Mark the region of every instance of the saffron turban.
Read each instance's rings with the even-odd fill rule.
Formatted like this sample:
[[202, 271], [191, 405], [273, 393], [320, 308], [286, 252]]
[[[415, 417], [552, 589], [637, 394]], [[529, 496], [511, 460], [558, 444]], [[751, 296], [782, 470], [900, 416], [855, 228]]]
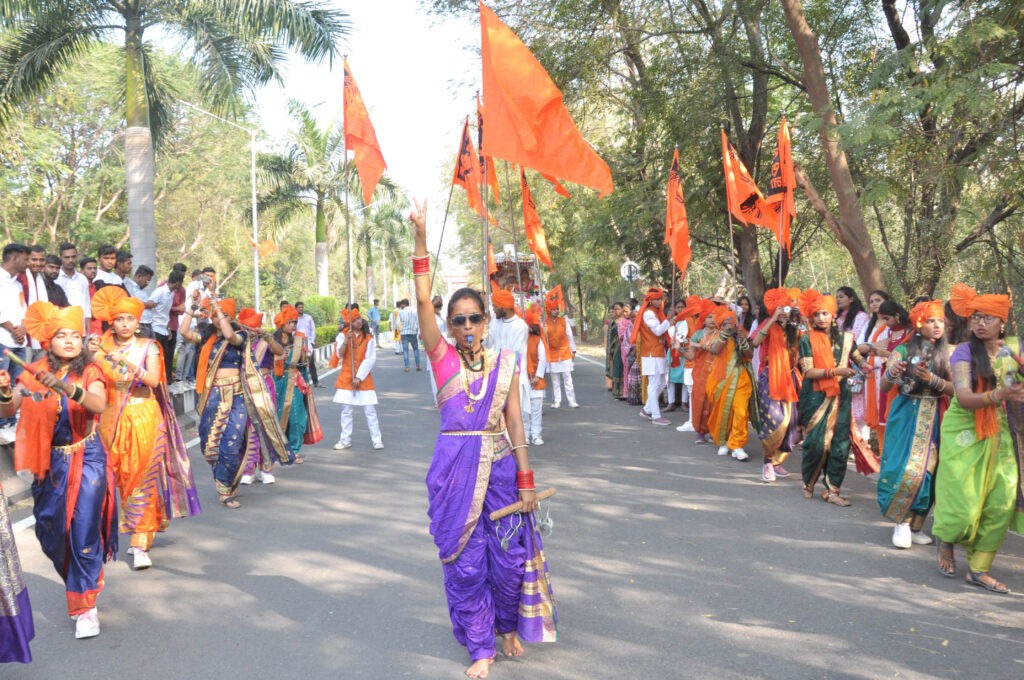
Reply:
[[44, 349], [48, 349], [52, 338], [60, 329], [68, 329], [84, 335], [84, 310], [78, 306], [73, 306], [61, 309], [49, 302], [43, 301], [38, 301], [31, 304], [27, 309], [24, 319], [24, 324], [28, 335], [39, 342]]
[[539, 325], [541, 312], [539, 305], [533, 304], [525, 311], [524, 319], [528, 325]]
[[837, 305], [835, 297], [831, 295], [822, 295], [818, 290], [810, 289], [801, 293], [799, 301], [799, 307], [802, 313], [811, 319], [819, 311], [829, 311], [834, 317], [837, 312]]
[[92, 297], [92, 309], [93, 317], [108, 323], [112, 323], [114, 319], [123, 314], [128, 314], [139, 320], [145, 309], [145, 304], [140, 299], [129, 296], [122, 288], [115, 286], [104, 286]]
[[1008, 295], [987, 294], [979, 295], [973, 288], [961, 283], [956, 283], [951, 289], [950, 304], [954, 312], [959, 316], [967, 318], [976, 312], [983, 314], [995, 316], [1005, 322], [1008, 316], [1010, 308], [1010, 303]]
[[923, 301], [914, 306], [909, 314], [913, 327], [918, 329], [922, 327], [927, 320], [931, 318], [945, 318], [942, 300], [933, 300], [931, 301]]
[[796, 305], [801, 293], [798, 289], [792, 289], [780, 287], [770, 289], [765, 292], [764, 299], [765, 310], [769, 315], [773, 315], [778, 308]]
[[239, 313], [238, 320], [241, 325], [251, 328], [256, 329], [262, 328], [264, 317], [264, 313], [258, 313], [252, 308], [243, 308]]
[[280, 329], [289, 322], [298, 320], [298, 313], [296, 308], [291, 305], [287, 305], [274, 317], [274, 323], [276, 328]]
[[730, 319], [736, 322], [737, 318], [736, 313], [727, 306], [717, 306], [712, 313], [716, 325], [720, 328], [724, 322]]
[[510, 291], [504, 290], [498, 290], [493, 293], [491, 297], [494, 308], [514, 309], [515, 305], [514, 296]]
[[[225, 298], [217, 301], [217, 306], [227, 315], [230, 320], [234, 320], [236, 314], [237, 308], [235, 300], [231, 298]], [[210, 298], [208, 298], [203, 301], [203, 307], [212, 313], [212, 307]]]

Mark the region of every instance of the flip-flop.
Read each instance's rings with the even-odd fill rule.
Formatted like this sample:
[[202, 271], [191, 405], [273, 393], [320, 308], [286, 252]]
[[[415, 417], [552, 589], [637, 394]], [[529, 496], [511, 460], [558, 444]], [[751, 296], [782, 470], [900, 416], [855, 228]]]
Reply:
[[219, 503], [225, 507], [231, 509], [236, 509], [240, 508], [240, 502], [233, 497], [235, 496], [221, 496], [219, 499]]
[[[942, 568], [941, 563], [938, 563], [937, 568], [942, 575], [948, 578], [954, 578], [956, 574], [956, 565], [953, 544], [945, 542], [940, 539], [936, 538], [937, 555], [937, 559], [947, 559], [950, 563], [950, 571], [947, 571]], [[949, 546], [949, 550], [948, 557], [943, 554], [943, 546]]]
[[[966, 583], [981, 587], [991, 592], [1002, 594], [1008, 594], [1010, 590], [1006, 585], [999, 582], [987, 572], [981, 572], [975, 573], [969, 567], [966, 574]], [[987, 583], [979, 579], [983, 576], [989, 576], [991, 582]]]

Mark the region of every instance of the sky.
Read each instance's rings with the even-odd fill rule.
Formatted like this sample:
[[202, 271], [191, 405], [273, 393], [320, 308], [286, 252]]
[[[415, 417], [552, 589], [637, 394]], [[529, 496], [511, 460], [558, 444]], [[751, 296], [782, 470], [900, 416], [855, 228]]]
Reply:
[[[354, 28], [345, 46], [350, 68], [366, 104], [388, 167], [387, 172], [411, 197], [428, 198], [428, 241], [435, 250], [450, 184], [441, 174], [452, 172], [464, 116], [475, 112], [475, 94], [481, 80], [478, 47], [481, 32], [476, 19], [443, 19], [427, 13], [416, 0], [333, 0], [332, 4], [348, 12]], [[267, 145], [282, 147], [291, 126], [287, 110], [289, 98], [304, 102], [324, 127], [341, 118], [343, 85], [342, 62], [309, 64], [295, 57], [289, 60], [283, 85], [271, 84], [255, 94], [257, 113], [268, 140]], [[454, 230], [451, 223], [446, 230], [445, 251], [454, 243]]]

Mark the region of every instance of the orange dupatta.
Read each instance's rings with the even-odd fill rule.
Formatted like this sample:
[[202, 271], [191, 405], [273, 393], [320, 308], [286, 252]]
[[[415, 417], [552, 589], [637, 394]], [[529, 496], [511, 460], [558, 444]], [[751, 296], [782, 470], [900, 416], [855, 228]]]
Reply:
[[216, 340], [216, 333], [206, 340], [200, 352], [196, 369], [196, 391], [201, 394], [205, 391], [207, 375], [211, 352]]
[[[814, 367], [819, 369], [834, 370], [836, 366], [831, 339], [828, 333], [812, 328], [808, 335], [812, 351]], [[814, 380], [814, 388], [829, 397], [834, 397], [840, 394], [839, 378], [834, 376], [829, 378], [819, 378]]]
[[[60, 398], [52, 394], [38, 403], [30, 398], [23, 398], [20, 409], [20, 418], [16, 432], [15, 451], [16, 470], [27, 469], [38, 478], [44, 478], [50, 468], [51, 447], [53, 432], [59, 417]], [[34, 378], [33, 372], [48, 368], [45, 358], [32, 364], [19, 376], [19, 380], [28, 389], [34, 392], [48, 393], [47, 389]]]

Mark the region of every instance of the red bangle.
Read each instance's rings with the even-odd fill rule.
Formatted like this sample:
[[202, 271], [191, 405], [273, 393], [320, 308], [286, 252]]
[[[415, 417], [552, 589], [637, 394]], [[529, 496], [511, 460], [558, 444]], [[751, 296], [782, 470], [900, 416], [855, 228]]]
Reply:
[[412, 256], [413, 274], [425, 274], [430, 272], [430, 256]]
[[517, 471], [517, 486], [519, 490], [535, 490], [534, 474], [532, 470]]

